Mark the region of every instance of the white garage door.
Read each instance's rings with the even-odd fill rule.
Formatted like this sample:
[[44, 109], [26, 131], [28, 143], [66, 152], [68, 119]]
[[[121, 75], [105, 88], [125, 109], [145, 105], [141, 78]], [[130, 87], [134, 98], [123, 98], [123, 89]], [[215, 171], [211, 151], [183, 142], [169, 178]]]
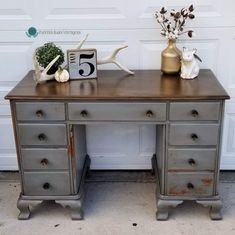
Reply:
[[[8, 102], [3, 99], [4, 95], [32, 68], [32, 53], [35, 48], [47, 41], [53, 41], [64, 49], [73, 48], [77, 45], [80, 37], [77, 33], [85, 34], [89, 32], [90, 36], [85, 46], [98, 48], [98, 57], [104, 56], [117, 46], [125, 43], [129, 44], [129, 48], [122, 52], [119, 57], [120, 61], [133, 69], [160, 69], [160, 54], [167, 42], [160, 37], [160, 30], [152, 14], [163, 5], [169, 8], [179, 8], [189, 5], [192, 1], [182, 0], [178, 1], [172, 0], [165, 1], [161, 0], [114, 0], [65, 0], [35, 1], [25, 0], [10, 0], [1, 2], [0, 9], [0, 141], [0, 169], [8, 170], [17, 169], [17, 164]], [[235, 71], [234, 66], [235, 44], [235, 2], [231, 0], [194, 0], [197, 18], [190, 25], [196, 31], [196, 38], [178, 41], [178, 47], [188, 46], [197, 48], [200, 56], [203, 60], [202, 68], [211, 68], [231, 96], [231, 100], [226, 103], [226, 110], [221, 169], [235, 169]], [[92, 168], [101, 169], [138, 169], [150, 167], [150, 158], [154, 150], [155, 135], [153, 126], [124, 125], [116, 124], [105, 126], [89, 126], [87, 130], [88, 136], [88, 150], [92, 157]], [[33, 26], [40, 32], [37, 36], [27, 37], [26, 30]], [[101, 68], [109, 69], [114, 67], [108, 65]], [[74, 33], [64, 33], [64, 29], [69, 30]]]

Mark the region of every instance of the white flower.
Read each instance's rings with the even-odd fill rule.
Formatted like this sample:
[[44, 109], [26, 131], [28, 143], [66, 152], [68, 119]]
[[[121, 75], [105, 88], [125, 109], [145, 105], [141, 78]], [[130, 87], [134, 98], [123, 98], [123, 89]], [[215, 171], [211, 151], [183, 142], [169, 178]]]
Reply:
[[166, 35], [166, 31], [162, 29], [161, 31], [161, 35], [165, 36]]
[[179, 32], [176, 28], [173, 32], [176, 38], [180, 37], [179, 36]]
[[188, 9], [187, 8], [183, 8], [182, 11], [183, 16], [185, 16], [190, 13]]
[[176, 28], [174, 31], [175, 36], [176, 35], [180, 34], [179, 33], [179, 32]]
[[170, 14], [175, 14], [176, 12], [176, 10], [175, 9], [171, 9]]
[[175, 37], [173, 33], [171, 32], [169, 32], [168, 38], [171, 39], [173, 39], [173, 35]]
[[159, 23], [163, 23], [164, 21], [164, 17], [161, 13], [157, 12], [156, 11], [155, 17], [156, 15], [157, 20]]

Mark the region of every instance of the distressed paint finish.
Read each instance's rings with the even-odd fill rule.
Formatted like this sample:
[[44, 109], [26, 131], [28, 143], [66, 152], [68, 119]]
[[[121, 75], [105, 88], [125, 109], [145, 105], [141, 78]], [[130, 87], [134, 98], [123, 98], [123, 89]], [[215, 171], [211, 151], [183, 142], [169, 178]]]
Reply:
[[[182, 196], [194, 195], [212, 196], [213, 194], [214, 180], [213, 181], [214, 178], [212, 173], [202, 173], [198, 172], [194, 173], [186, 173], [182, 170], [181, 172], [177, 173], [168, 173], [168, 180], [167, 195]], [[188, 187], [188, 184], [192, 184], [191, 185], [193, 188]]]

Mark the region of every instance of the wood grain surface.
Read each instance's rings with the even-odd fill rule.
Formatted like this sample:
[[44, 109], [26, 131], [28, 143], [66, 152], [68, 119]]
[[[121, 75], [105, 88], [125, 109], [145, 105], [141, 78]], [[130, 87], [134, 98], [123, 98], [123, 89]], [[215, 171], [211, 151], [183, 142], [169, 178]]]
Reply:
[[33, 78], [34, 71], [30, 71], [5, 98], [7, 99], [26, 100], [38, 100], [42, 99], [53, 100], [82, 100], [123, 101], [128, 100], [138, 101], [173, 100], [196, 100], [209, 99], [213, 100], [222, 99], [229, 99], [228, 95], [224, 89], [210, 70], [201, 70], [198, 78], [191, 80], [184, 80], [179, 77], [179, 75], [164, 75], [158, 70], [136, 70], [134, 75], [128, 75], [122, 71], [116, 70], [102, 70], [98, 72], [98, 79], [86, 80], [71, 80], [66, 83], [59, 83], [55, 81], [51, 81], [43, 84], [36, 84]]

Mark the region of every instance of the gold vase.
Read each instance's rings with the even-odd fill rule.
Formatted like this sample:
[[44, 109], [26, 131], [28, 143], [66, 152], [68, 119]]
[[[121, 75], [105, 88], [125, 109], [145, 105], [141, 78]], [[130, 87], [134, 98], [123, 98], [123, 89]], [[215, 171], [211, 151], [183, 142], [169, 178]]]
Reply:
[[176, 74], [180, 72], [181, 64], [180, 62], [181, 52], [176, 46], [176, 40], [168, 40], [168, 44], [167, 48], [162, 51], [161, 56], [161, 71], [166, 74]]

